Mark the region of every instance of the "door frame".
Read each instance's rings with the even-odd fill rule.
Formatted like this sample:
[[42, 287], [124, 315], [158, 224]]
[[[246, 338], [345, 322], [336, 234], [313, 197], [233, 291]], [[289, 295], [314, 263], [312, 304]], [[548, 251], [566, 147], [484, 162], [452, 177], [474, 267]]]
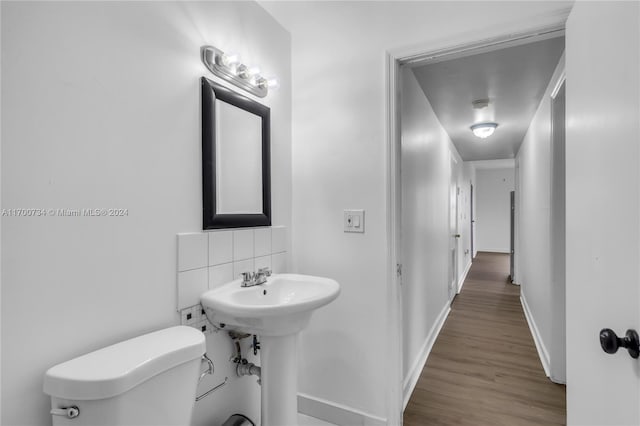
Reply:
[[[551, 160], [550, 167], [551, 175], [550, 182], [551, 210], [550, 214], [551, 224], [550, 230], [551, 280], [553, 284], [552, 291], [552, 321], [553, 327], [550, 359], [549, 378], [556, 383], [566, 384], [566, 223], [566, 83], [566, 61], [564, 68], [550, 95], [551, 101]], [[564, 108], [562, 126], [565, 136], [560, 139], [556, 139], [556, 128], [557, 124], [556, 113], [556, 100], [562, 89]]]
[[403, 263], [400, 255], [401, 239], [400, 225], [401, 201], [399, 191], [401, 187], [400, 164], [400, 67], [404, 65], [465, 56], [471, 51], [476, 53], [514, 46], [557, 36], [565, 32], [565, 23], [571, 9], [569, 5], [564, 13], [547, 16], [539, 16], [531, 17], [527, 20], [515, 21], [498, 29], [494, 28], [459, 35], [446, 40], [439, 40], [416, 46], [388, 50], [385, 54], [385, 80], [386, 150], [385, 154], [386, 188], [387, 280], [387, 350], [388, 368], [386, 368], [387, 394], [387, 425], [403, 425], [403, 389], [402, 294], [400, 286], [400, 278], [397, 273], [397, 265]]
[[449, 272], [448, 293], [449, 303], [452, 304], [454, 299], [458, 293], [458, 263], [459, 237], [455, 237], [459, 234], [458, 211], [458, 200], [460, 189], [456, 177], [455, 172], [458, 161], [452, 153], [450, 155], [450, 177], [448, 190], [449, 194], [449, 259], [450, 263]]

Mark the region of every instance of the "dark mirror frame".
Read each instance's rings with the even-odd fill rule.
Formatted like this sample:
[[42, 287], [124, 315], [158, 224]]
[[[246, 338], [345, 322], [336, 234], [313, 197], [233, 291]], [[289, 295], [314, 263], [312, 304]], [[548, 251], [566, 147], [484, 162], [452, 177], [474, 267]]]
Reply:
[[[249, 98], [239, 94], [202, 76], [201, 80], [202, 124], [202, 156], [203, 196], [203, 229], [237, 228], [242, 227], [271, 226], [271, 196], [270, 173], [270, 109], [263, 105]], [[255, 214], [216, 214], [216, 140], [215, 103], [216, 99], [261, 117], [262, 127], [262, 212]], [[238, 173], [244, 172], [239, 168]]]

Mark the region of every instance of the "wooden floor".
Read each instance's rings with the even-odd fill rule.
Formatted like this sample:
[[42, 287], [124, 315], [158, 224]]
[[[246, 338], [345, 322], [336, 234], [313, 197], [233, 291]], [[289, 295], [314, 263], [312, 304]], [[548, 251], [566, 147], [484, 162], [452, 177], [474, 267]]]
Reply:
[[566, 425], [565, 386], [554, 384], [545, 376], [519, 300], [519, 287], [508, 282], [509, 255], [480, 252], [476, 257], [461, 292], [454, 301], [451, 312], [435, 343], [404, 413], [404, 425], [503, 425], [508, 426], [531, 425]]

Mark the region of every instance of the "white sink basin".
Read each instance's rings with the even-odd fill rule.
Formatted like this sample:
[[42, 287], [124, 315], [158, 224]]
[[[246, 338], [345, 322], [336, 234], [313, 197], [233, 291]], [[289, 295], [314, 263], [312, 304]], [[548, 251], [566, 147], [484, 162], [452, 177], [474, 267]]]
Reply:
[[328, 278], [296, 274], [274, 274], [263, 284], [250, 287], [241, 287], [241, 279], [235, 280], [222, 286], [206, 292], [201, 297], [201, 303], [205, 310], [208, 318], [215, 326], [224, 325], [236, 330], [264, 336], [282, 336], [297, 333], [308, 324], [311, 314], [314, 310], [331, 302], [339, 295], [340, 287], [336, 281]]
[[209, 320], [215, 325], [260, 336], [261, 384], [261, 426], [297, 425], [297, 351], [296, 336], [299, 331], [306, 327], [313, 311], [333, 301], [340, 294], [340, 285], [332, 279], [296, 274], [277, 274], [268, 278], [266, 283], [250, 287], [242, 287], [240, 278], [201, 295], [201, 303]]

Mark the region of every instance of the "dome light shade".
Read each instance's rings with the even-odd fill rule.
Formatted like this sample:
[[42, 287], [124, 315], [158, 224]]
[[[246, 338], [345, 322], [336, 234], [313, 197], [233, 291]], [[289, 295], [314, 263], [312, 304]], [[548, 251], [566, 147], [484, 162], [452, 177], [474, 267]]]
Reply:
[[470, 127], [475, 136], [484, 139], [492, 135], [499, 124], [492, 122], [487, 122], [485, 123], [479, 123], [475, 124]]

